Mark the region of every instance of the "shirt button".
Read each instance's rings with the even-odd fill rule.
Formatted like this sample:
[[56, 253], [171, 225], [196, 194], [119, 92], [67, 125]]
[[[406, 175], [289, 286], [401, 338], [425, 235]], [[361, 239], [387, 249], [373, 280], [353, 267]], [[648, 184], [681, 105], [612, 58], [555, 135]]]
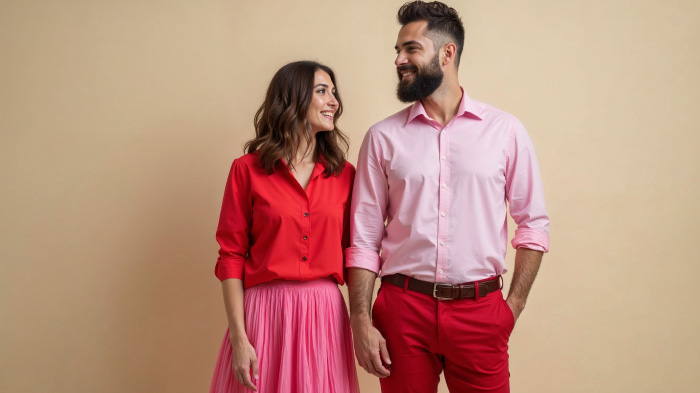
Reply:
[[440, 268], [439, 273], [443, 274], [441, 273], [443, 273], [445, 272], [441, 269]]
[[446, 214], [445, 212], [441, 212], [440, 214], [443, 218], [444, 216], [445, 218]]
[[446, 160], [446, 156], [443, 155], [441, 158], [444, 162]]
[[446, 133], [447, 132], [443, 131], [442, 130], [441, 135], [445, 135]]
[[308, 239], [307, 235], [304, 235], [303, 238], [303, 240], [307, 240]]
[[446, 182], [445, 184], [444, 182], [441, 186], [442, 188], [446, 188], [447, 186]]
[[440, 241], [440, 245], [443, 246], [445, 245], [445, 242], [444, 241]]
[[304, 255], [302, 258], [302, 261], [306, 261], [307, 259], [306, 255], [305, 257]]
[[304, 214], [304, 217], [308, 217], [309, 215], [308, 211], [307, 213], [306, 211]]

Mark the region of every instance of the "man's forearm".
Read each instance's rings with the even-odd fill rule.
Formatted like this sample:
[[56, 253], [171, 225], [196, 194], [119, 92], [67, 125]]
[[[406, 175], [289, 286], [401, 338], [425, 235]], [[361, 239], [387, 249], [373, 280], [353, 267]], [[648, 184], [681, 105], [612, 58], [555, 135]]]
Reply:
[[537, 251], [524, 248], [520, 248], [516, 250], [515, 267], [508, 296], [507, 301], [513, 310], [516, 320], [525, 306], [527, 298], [540, 266], [543, 254], [541, 251]]
[[348, 288], [351, 318], [356, 319], [371, 319], [371, 302], [376, 275], [374, 272], [361, 268], [348, 268]]

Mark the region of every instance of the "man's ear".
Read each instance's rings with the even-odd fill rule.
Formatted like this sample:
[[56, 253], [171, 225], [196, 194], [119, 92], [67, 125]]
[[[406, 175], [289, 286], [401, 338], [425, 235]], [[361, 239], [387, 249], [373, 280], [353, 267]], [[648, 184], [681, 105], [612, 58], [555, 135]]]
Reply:
[[455, 43], [449, 42], [442, 46], [441, 51], [441, 66], [445, 66], [456, 61], [457, 49]]

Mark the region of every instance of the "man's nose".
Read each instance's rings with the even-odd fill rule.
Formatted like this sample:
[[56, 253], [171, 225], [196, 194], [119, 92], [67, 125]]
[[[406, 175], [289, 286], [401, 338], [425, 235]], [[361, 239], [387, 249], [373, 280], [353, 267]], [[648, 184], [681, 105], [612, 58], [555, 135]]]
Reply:
[[402, 65], [407, 63], [407, 61], [406, 56], [402, 53], [404, 52], [399, 52], [396, 57], [395, 62], [396, 67], [398, 67]]

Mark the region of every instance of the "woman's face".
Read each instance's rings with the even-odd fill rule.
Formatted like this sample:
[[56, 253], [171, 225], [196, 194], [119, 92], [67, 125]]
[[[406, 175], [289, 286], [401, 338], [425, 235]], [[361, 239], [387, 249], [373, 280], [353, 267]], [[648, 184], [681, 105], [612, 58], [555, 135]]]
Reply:
[[333, 130], [335, 126], [333, 121], [335, 113], [338, 109], [339, 104], [335, 97], [336, 89], [328, 73], [322, 70], [316, 70], [315, 75], [312, 96], [307, 115], [307, 120], [311, 127], [312, 133], [316, 133], [322, 131], [328, 131]]

